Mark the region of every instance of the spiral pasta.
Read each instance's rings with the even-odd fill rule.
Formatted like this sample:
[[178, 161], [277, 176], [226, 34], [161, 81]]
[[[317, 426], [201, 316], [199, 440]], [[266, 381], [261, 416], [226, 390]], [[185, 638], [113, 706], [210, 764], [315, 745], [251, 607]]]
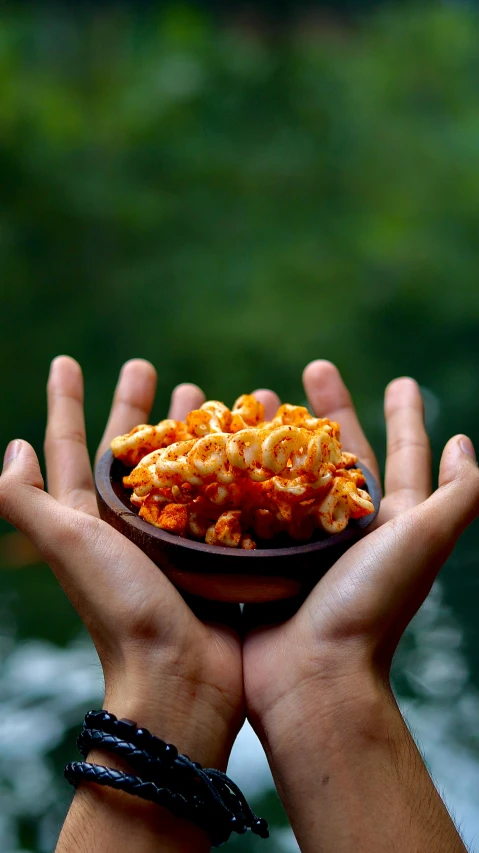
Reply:
[[202, 540], [211, 545], [254, 550], [257, 540], [271, 540], [283, 532], [298, 541], [308, 541], [317, 529], [333, 535], [345, 529], [349, 521], [372, 513], [374, 509], [370, 496], [361, 488], [366, 483], [363, 474], [355, 465], [358, 457], [342, 451], [339, 425], [327, 419], [313, 417], [305, 407], [283, 404], [271, 421], [264, 421], [264, 407], [252, 395], [242, 395], [230, 410], [220, 401], [210, 401], [187, 415], [185, 422], [165, 420], [155, 426], [141, 425], [126, 435], [115, 438], [111, 446], [114, 455], [126, 465], [135, 467], [124, 479], [124, 485], [132, 490], [132, 503], [138, 507], [140, 516], [157, 527], [179, 535]]

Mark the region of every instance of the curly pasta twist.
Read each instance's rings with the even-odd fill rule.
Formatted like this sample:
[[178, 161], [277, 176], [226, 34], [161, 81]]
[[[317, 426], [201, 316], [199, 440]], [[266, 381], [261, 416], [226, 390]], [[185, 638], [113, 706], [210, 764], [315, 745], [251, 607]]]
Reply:
[[144, 456], [159, 448], [167, 447], [174, 442], [190, 437], [186, 426], [183, 422], [167, 419], [154, 426], [141, 424], [135, 427], [128, 434], [115, 437], [111, 443], [111, 449], [115, 457], [120, 459], [126, 465], [136, 466]]
[[366, 483], [362, 471], [354, 467], [358, 457], [342, 451], [338, 424], [327, 419], [313, 417], [305, 407], [283, 404], [270, 422], [264, 421], [264, 407], [250, 395], [241, 395], [230, 410], [220, 401], [210, 401], [187, 415], [185, 423], [166, 419], [155, 427], [142, 425], [112, 441], [112, 452], [126, 464], [137, 466], [124, 478], [124, 485], [133, 490], [132, 501], [142, 518], [168, 532], [201, 540], [214, 546], [255, 549], [257, 539], [270, 541], [282, 533], [297, 541], [308, 541], [317, 529], [331, 535], [342, 532], [350, 521], [373, 512], [374, 508], [369, 495], [361, 487]]

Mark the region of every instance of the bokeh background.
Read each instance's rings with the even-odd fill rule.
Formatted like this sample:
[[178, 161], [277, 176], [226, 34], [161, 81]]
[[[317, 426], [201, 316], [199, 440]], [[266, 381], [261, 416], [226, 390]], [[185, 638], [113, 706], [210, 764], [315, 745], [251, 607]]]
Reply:
[[[466, 432], [479, 443], [479, 100], [479, 17], [476, 3], [339, 2], [321, 3], [100, 4], [93, 1], [79, 5], [2, 4], [0, 15], [0, 151], [1, 445], [20, 435], [41, 451], [45, 419], [45, 385], [51, 357], [67, 352], [85, 368], [87, 431], [92, 452], [100, 437], [121, 363], [134, 355], [151, 359], [160, 372], [155, 420], [164, 416], [171, 388], [182, 380], [197, 382], [210, 397], [232, 402], [240, 393], [261, 386], [274, 387], [286, 401], [302, 403], [301, 370], [309, 359], [323, 357], [336, 361], [351, 389], [371, 441], [384, 459], [383, 388], [391, 378], [405, 373], [417, 377], [423, 389], [436, 469], [444, 441], [456, 432]], [[75, 755], [74, 737], [86, 709], [98, 704], [102, 689], [99, 665], [77, 617], [50, 573], [6, 524], [0, 527], [0, 849], [6, 853], [50, 852], [71, 795], [62, 778], [62, 765]], [[439, 787], [473, 851], [478, 841], [479, 783], [478, 525], [467, 532], [398, 650], [394, 678], [398, 698]], [[234, 851], [297, 850], [254, 737], [245, 728], [229, 769], [274, 827], [268, 844], [244, 837], [230, 844]]]

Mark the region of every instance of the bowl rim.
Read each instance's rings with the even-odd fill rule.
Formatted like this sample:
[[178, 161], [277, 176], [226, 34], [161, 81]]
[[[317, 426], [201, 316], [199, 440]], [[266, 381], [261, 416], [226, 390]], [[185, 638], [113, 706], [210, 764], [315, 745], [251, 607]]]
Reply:
[[222, 554], [232, 558], [278, 558], [279, 556], [305, 554], [326, 549], [359, 538], [375, 519], [379, 511], [381, 500], [381, 490], [378, 482], [368, 467], [358, 459], [357, 466], [361, 468], [366, 479], [366, 487], [374, 505], [374, 512], [355, 521], [340, 533], [331, 535], [326, 538], [302, 544], [297, 544], [275, 548], [239, 549], [223, 546], [212, 545], [172, 534], [154, 526], [140, 517], [136, 512], [126, 506], [113, 489], [112, 466], [118, 461], [109, 448], [100, 459], [95, 468], [95, 486], [97, 494], [110, 510], [122, 518], [125, 525], [129, 523], [137, 530], [157, 541], [205, 554], [214, 555]]

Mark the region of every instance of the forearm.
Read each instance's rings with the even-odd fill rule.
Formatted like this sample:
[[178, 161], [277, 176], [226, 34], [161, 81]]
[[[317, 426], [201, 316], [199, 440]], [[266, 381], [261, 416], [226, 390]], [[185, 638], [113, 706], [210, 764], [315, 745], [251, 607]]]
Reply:
[[341, 688], [328, 697], [327, 690], [306, 687], [302, 696], [286, 697], [267, 719], [260, 735], [267, 753], [278, 790], [303, 853], [397, 853], [464, 853], [465, 848], [443, 803], [437, 792], [391, 693], [386, 688], [362, 683], [355, 689], [348, 683], [341, 699]]
[[[167, 810], [130, 794], [92, 783], [81, 784], [75, 795], [60, 836], [56, 853], [115, 853], [119, 850], [133, 850], [137, 853], [207, 853], [211, 847], [208, 836], [193, 824], [177, 819]], [[103, 706], [119, 718], [133, 719], [161, 738], [176, 745], [180, 751], [199, 761], [205, 766], [218, 765], [222, 760], [218, 752], [221, 737], [215, 744], [210, 736], [206, 740], [203, 726], [195, 722], [194, 710], [188, 727], [180, 712], [184, 704], [184, 697], [177, 704], [177, 713], [169, 712], [165, 700], [150, 704], [146, 699], [129, 701], [130, 691], [113, 690], [108, 692]], [[94, 749], [88, 756], [88, 762], [115, 768], [136, 775], [125, 761], [110, 753]], [[193, 696], [188, 706], [196, 710]], [[199, 710], [197, 719], [202, 719]]]
[[[75, 795], [58, 842], [56, 853], [116, 853], [120, 850], [133, 850], [137, 853], [207, 853], [211, 847], [208, 836], [193, 825], [175, 818], [166, 810], [125, 793], [91, 784], [81, 786]], [[89, 760], [122, 769], [121, 765], [109, 756], [96, 754], [91, 756]]]

